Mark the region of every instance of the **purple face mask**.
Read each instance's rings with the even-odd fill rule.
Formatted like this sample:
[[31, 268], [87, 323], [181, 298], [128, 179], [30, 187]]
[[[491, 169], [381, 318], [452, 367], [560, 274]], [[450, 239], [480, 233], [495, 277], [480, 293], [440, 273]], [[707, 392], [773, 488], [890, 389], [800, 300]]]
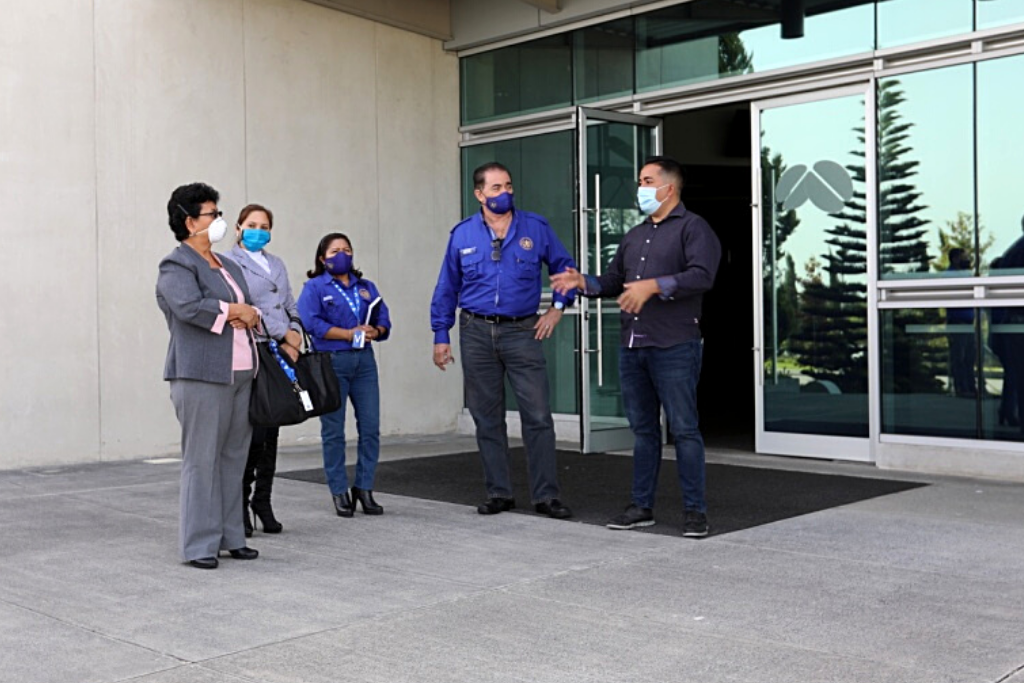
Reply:
[[514, 207], [514, 201], [512, 193], [504, 192], [495, 197], [487, 198], [486, 203], [488, 209], [493, 213], [501, 215], [510, 212]]
[[325, 259], [324, 263], [326, 271], [333, 275], [343, 275], [349, 273], [352, 268], [352, 256], [344, 252], [339, 252], [334, 255]]

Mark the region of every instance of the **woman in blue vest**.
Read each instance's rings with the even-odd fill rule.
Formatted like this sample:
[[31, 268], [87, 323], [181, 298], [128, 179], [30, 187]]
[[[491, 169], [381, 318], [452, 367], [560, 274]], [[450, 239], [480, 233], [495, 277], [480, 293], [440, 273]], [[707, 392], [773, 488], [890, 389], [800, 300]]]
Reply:
[[[343, 233], [330, 233], [322, 238], [317, 248], [314, 268], [307, 272], [308, 279], [298, 300], [299, 315], [317, 350], [331, 352], [333, 368], [339, 380], [343, 405], [336, 411], [320, 417], [324, 468], [337, 515], [352, 518], [358, 502], [366, 514], [377, 515], [384, 513], [372, 496], [375, 471], [379, 455], [380, 414], [378, 372], [373, 350], [373, 342], [388, 339], [391, 327], [388, 309], [374, 283], [364, 278], [361, 271], [354, 267], [352, 241]], [[354, 481], [350, 492], [345, 463], [345, 423], [346, 403], [350, 399], [353, 405], [358, 431], [357, 461]]]

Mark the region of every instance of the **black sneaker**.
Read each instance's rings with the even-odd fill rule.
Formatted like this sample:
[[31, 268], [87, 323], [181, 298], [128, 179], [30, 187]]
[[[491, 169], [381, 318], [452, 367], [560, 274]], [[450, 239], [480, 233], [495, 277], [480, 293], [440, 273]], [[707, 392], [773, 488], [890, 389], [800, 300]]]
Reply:
[[511, 510], [515, 508], [515, 503], [513, 498], [506, 498], [496, 497], [488, 499], [484, 504], [477, 507], [478, 513], [482, 515], [492, 515]]
[[685, 510], [685, 516], [683, 537], [700, 538], [708, 536], [709, 532], [709, 526], [706, 514], [693, 510]]
[[609, 520], [606, 524], [607, 528], [618, 530], [627, 530], [637, 528], [653, 526], [655, 522], [652, 509], [638, 506], [634, 504], [630, 504], [624, 512]]

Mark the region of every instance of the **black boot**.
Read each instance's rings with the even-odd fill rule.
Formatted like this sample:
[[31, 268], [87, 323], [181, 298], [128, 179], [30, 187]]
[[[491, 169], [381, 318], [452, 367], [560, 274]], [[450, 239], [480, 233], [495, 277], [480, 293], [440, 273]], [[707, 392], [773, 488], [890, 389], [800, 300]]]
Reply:
[[283, 526], [275, 517], [269, 499], [265, 500], [259, 500], [254, 497], [251, 506], [253, 513], [260, 521], [264, 532], [273, 534], [279, 533], [283, 530]]
[[271, 497], [276, 466], [278, 436], [279, 432], [278, 428], [255, 428], [252, 441], [249, 462], [254, 462], [255, 466], [253, 475], [254, 483], [254, 490], [252, 495], [251, 508], [255, 516], [259, 517], [264, 533], [280, 533], [283, 529], [283, 525], [275, 518], [271, 504]]
[[248, 501], [243, 501], [244, 527], [244, 533], [246, 538], [252, 537], [254, 531], [254, 527], [250, 512]]
[[355, 507], [348, 491], [340, 495], [332, 495], [333, 501], [337, 515], [343, 517], [351, 517], [354, 515]]
[[353, 500], [353, 507], [355, 507], [355, 503], [361, 503], [365, 514], [372, 515], [383, 515], [384, 509], [373, 499], [372, 490], [365, 489], [361, 489], [357, 487], [352, 487], [351, 491]]

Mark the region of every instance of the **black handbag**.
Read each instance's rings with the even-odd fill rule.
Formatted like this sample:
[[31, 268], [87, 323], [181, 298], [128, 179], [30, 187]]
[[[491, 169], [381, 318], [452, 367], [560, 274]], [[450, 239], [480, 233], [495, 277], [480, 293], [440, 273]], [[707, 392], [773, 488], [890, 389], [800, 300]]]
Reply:
[[[306, 335], [306, 349], [300, 353], [298, 360], [294, 363], [278, 349], [276, 342], [256, 344], [260, 369], [253, 381], [249, 410], [250, 423], [259, 427], [277, 427], [298, 424], [307, 419], [336, 411], [341, 407], [340, 386], [332, 366], [330, 353], [314, 351]], [[294, 381], [290, 378], [285, 365], [294, 373]], [[303, 392], [310, 403], [304, 403]]]

